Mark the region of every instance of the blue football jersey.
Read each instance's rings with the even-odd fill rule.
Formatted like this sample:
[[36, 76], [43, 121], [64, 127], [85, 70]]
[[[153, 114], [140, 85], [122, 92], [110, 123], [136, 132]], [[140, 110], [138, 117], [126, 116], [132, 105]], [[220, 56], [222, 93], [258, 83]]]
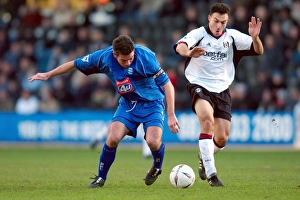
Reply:
[[105, 73], [109, 78], [118, 93], [127, 100], [133, 100], [152, 101], [164, 98], [164, 91], [161, 86], [165, 85], [166, 83], [170, 81], [167, 75], [161, 68], [160, 64], [157, 60], [154, 52], [152, 52], [149, 48], [139, 45], [135, 45], [134, 56], [134, 60], [128, 68], [124, 68], [120, 66], [116, 59], [113, 55], [113, 50], [112, 45], [106, 48], [74, 60], [74, 64], [76, 68], [86, 75], [98, 73]]

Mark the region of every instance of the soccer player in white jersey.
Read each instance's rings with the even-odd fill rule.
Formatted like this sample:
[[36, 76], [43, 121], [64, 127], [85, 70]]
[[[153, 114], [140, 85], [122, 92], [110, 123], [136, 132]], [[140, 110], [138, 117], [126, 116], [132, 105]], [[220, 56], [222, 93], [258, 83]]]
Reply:
[[214, 154], [223, 149], [227, 143], [230, 131], [232, 102], [229, 91], [229, 87], [233, 80], [235, 75], [235, 69], [240, 59], [244, 56], [251, 56], [263, 54], [263, 46], [259, 36], [262, 23], [259, 18], [251, 17], [248, 30], [249, 35], [242, 33], [238, 30], [226, 28], [230, 12], [230, 8], [226, 4], [220, 3], [216, 3], [211, 6], [208, 18], [208, 25], [197, 28], [189, 32], [174, 45], [174, 49], [176, 53], [187, 58], [186, 64], [185, 75], [189, 82], [187, 89], [192, 98], [192, 109], [197, 114], [201, 127], [201, 131], [199, 135], [199, 175], [202, 180], [207, 180], [211, 186], [224, 186], [223, 182], [218, 178], [214, 158]]

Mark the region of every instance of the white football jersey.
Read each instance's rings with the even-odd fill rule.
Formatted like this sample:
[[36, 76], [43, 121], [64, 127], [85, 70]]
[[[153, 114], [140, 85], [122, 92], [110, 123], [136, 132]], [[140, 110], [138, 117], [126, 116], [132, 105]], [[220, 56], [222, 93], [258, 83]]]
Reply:
[[222, 36], [218, 38], [213, 37], [210, 33], [208, 26], [203, 26], [191, 31], [177, 42], [177, 43], [174, 47], [176, 50], [176, 45], [180, 42], [186, 43], [189, 49], [190, 49], [197, 45], [205, 50], [205, 54], [197, 58], [190, 58], [185, 71], [185, 75], [189, 82], [195, 84], [202, 86], [211, 92], [219, 93], [227, 89], [234, 79], [235, 73], [235, 67], [242, 56], [253, 55], [257, 55], [252, 47], [252, 39], [250, 36], [233, 29], [226, 29]]

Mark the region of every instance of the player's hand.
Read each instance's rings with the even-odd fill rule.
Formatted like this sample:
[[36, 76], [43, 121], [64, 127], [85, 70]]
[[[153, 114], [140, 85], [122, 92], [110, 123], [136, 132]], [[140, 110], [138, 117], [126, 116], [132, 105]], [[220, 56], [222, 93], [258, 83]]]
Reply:
[[205, 50], [200, 47], [196, 46], [198, 47], [194, 47], [189, 53], [189, 57], [197, 58], [205, 54]]
[[259, 36], [257, 35], [259, 35], [262, 24], [262, 23], [258, 17], [256, 20], [256, 18], [252, 16], [251, 19], [250, 23], [249, 21], [249, 26], [248, 31], [250, 36], [254, 38], [257, 37]]
[[177, 134], [179, 132], [180, 128], [179, 122], [178, 121], [175, 115], [171, 115], [173, 116], [168, 116], [168, 124], [169, 128], [173, 134]]
[[50, 77], [49, 76], [47, 73], [38, 73], [28, 78], [29, 82], [32, 82], [36, 80], [41, 80], [45, 81], [46, 80]]

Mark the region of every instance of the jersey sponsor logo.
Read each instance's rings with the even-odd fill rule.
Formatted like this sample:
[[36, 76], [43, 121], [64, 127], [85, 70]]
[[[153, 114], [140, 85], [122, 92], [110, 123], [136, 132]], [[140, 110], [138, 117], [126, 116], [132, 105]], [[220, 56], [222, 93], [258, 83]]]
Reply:
[[223, 61], [225, 57], [226, 58], [227, 57], [227, 53], [223, 53], [219, 51], [220, 52], [209, 52], [205, 51], [205, 54], [203, 56], [211, 57], [210, 58], [210, 60], [219, 61]]
[[134, 88], [129, 78], [128, 77], [123, 80], [121, 81], [116, 81], [116, 84], [118, 91], [119, 94], [124, 94], [130, 92], [131, 92], [135, 89]]
[[83, 62], [89, 62], [89, 55], [85, 56], [81, 59]]

